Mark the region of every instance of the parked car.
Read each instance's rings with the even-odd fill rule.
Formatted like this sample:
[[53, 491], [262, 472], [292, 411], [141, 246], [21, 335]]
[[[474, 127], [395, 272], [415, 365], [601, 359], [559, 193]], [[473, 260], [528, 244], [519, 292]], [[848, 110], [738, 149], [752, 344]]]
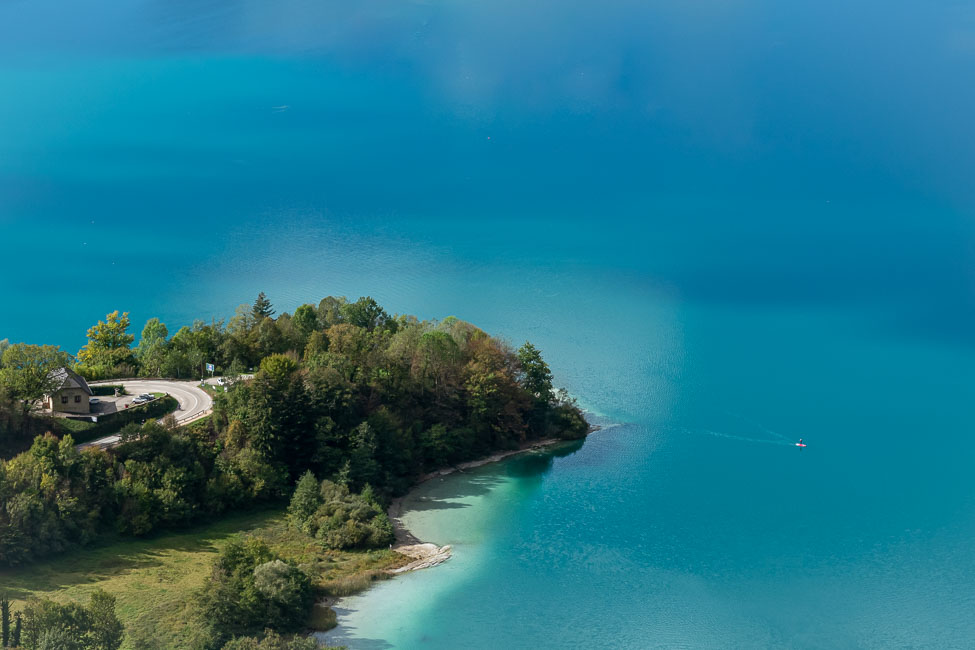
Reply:
[[89, 403], [92, 404], [96, 404], [100, 403], [100, 399], [96, 397], [93, 397], [89, 399]]
[[227, 383], [227, 379], [224, 377], [221, 377], [217, 378], [217, 384], [221, 385], [225, 385]]

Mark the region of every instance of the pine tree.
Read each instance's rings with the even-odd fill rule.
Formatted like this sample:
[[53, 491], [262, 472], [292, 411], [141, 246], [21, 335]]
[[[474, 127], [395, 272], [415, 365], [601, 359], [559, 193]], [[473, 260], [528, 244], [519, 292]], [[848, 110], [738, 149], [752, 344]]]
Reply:
[[21, 612], [16, 612], [14, 616], [14, 626], [12, 638], [12, 643], [11, 647], [17, 648], [20, 647], [21, 632], [22, 626], [22, 616]]
[[298, 482], [288, 509], [288, 514], [293, 526], [306, 532], [308, 519], [312, 516], [321, 504], [320, 489], [319, 483], [315, 477], [310, 471], [306, 471]]
[[264, 292], [260, 292], [253, 306], [253, 314], [255, 321], [259, 323], [261, 321], [265, 318], [269, 318], [275, 313], [270, 302]]

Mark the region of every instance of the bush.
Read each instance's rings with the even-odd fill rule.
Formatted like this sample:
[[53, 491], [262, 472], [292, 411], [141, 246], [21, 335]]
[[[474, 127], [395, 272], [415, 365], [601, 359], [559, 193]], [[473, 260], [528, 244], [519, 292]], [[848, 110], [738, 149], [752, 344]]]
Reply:
[[330, 607], [325, 606], [321, 604], [316, 604], [312, 609], [306, 624], [309, 629], [316, 631], [327, 631], [337, 627], [337, 616], [335, 611]]
[[322, 646], [313, 638], [296, 636], [290, 639], [283, 637], [271, 630], [267, 630], [263, 639], [252, 637], [240, 637], [228, 642], [223, 646], [222, 650], [343, 650], [340, 648]]

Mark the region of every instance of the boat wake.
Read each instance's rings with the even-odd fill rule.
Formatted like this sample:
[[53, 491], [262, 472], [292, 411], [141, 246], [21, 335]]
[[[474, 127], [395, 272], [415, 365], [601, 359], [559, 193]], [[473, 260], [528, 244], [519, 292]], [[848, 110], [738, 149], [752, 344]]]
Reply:
[[784, 438], [780, 439], [756, 438], [732, 434], [706, 429], [685, 429], [686, 432], [707, 435], [735, 440], [752, 443], [767, 444], [782, 446], [795, 446], [795, 442]]

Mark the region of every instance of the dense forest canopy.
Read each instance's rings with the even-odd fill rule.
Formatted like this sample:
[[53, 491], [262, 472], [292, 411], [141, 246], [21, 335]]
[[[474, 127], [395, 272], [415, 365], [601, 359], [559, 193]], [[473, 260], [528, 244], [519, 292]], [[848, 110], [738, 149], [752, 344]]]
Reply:
[[[564, 391], [553, 391], [551, 372], [537, 349], [528, 342], [517, 350], [457, 317], [425, 322], [409, 316], [391, 316], [370, 297], [351, 302], [333, 296], [276, 317], [270, 301], [262, 293], [252, 306], [242, 306], [228, 323], [199, 321], [170, 335], [158, 318], [148, 320], [134, 349], [128, 314], [115, 312], [88, 330], [88, 339], [73, 368], [88, 379], [127, 376], [199, 377], [206, 362], [230, 378], [227, 391], [216, 396], [213, 416], [196, 426], [128, 425], [123, 431], [123, 443], [112, 449], [76, 449], [70, 437], [37, 436], [27, 451], [0, 463], [0, 564], [17, 565], [91, 541], [108, 531], [139, 535], [290, 498], [300, 476], [319, 487], [315, 508], [298, 525], [314, 531], [326, 545], [341, 547], [386, 543], [388, 536], [380, 506], [407, 489], [427, 471], [546, 437], [581, 438], [589, 429], [581, 413]], [[15, 436], [32, 430], [30, 409], [44, 392], [47, 372], [71, 360], [56, 347], [4, 343], [0, 366], [0, 436]], [[348, 529], [336, 528], [335, 512], [351, 522]], [[240, 378], [253, 367], [253, 378]], [[364, 503], [354, 495], [366, 491]]]

